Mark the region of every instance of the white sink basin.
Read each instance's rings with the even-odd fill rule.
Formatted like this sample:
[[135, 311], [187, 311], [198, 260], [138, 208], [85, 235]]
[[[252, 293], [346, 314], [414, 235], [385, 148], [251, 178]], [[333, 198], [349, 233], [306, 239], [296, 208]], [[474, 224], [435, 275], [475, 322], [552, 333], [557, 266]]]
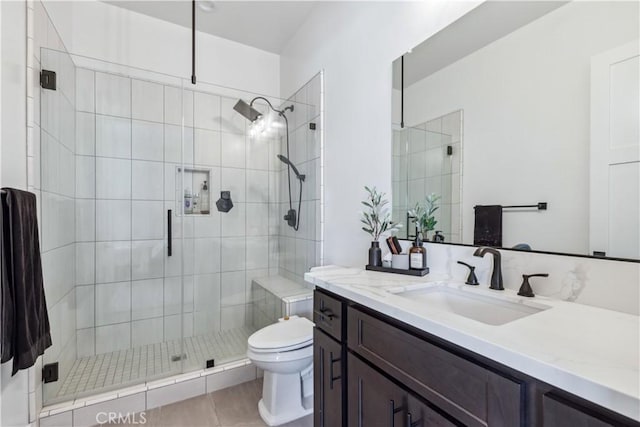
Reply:
[[550, 306], [532, 302], [514, 302], [498, 297], [494, 297], [461, 290], [442, 285], [432, 286], [417, 289], [389, 292], [424, 304], [425, 310], [432, 309], [454, 313], [461, 316], [490, 325], [502, 325], [510, 322], [551, 308]]

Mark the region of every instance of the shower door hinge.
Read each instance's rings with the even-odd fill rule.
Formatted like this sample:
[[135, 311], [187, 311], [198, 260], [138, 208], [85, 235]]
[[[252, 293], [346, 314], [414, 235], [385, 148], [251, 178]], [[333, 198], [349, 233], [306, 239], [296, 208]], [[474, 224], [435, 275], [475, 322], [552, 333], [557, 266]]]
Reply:
[[58, 381], [59, 375], [58, 362], [54, 362], [56, 363], [45, 364], [43, 368], [42, 375], [42, 379], [44, 383], [54, 382]]
[[56, 90], [56, 72], [42, 69], [40, 75], [40, 84], [42, 88], [52, 90]]

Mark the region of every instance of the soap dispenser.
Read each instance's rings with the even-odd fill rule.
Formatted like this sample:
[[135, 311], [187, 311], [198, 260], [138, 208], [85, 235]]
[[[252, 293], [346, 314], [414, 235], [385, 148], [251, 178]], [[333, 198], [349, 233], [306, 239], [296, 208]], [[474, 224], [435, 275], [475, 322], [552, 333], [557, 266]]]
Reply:
[[209, 197], [209, 191], [206, 179], [201, 186], [200, 197], [200, 212], [203, 214], [209, 214], [210, 207], [209, 202], [210, 198]]
[[427, 266], [426, 253], [426, 249], [422, 246], [422, 242], [419, 230], [418, 224], [416, 221], [416, 236], [412, 246], [409, 251], [409, 259], [410, 269], [417, 270], [424, 270]]

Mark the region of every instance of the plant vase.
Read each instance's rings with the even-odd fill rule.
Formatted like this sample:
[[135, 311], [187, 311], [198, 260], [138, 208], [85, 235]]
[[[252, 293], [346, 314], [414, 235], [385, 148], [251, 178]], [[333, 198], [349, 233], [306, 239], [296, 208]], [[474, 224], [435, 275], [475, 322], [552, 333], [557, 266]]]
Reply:
[[369, 249], [368, 256], [368, 263], [370, 266], [381, 267], [382, 265], [382, 258], [380, 246], [378, 241], [372, 241]]

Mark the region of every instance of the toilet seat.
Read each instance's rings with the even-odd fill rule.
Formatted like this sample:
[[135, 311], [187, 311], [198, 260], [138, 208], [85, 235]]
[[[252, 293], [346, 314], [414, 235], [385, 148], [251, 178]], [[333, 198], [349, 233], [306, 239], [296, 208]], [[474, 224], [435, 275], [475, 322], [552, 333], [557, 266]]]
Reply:
[[307, 319], [302, 317], [292, 317], [288, 320], [282, 321], [265, 327], [251, 335], [248, 339], [248, 346], [254, 353], [262, 353], [285, 352], [292, 351], [313, 345], [313, 323]]

